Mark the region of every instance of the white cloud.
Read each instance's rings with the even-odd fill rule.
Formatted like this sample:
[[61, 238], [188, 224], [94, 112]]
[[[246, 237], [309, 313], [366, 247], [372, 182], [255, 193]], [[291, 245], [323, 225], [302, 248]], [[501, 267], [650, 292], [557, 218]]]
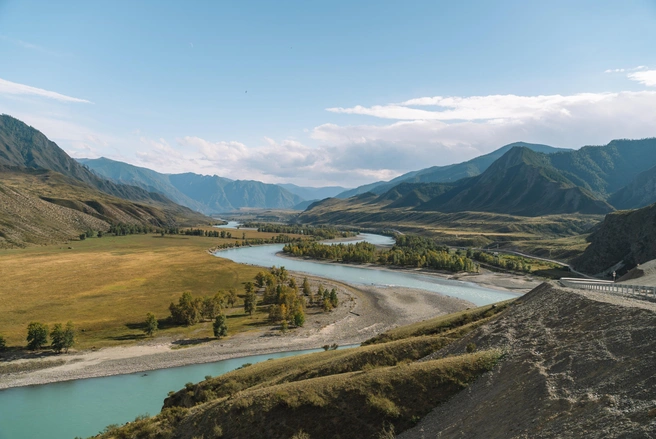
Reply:
[[634, 72], [627, 75], [630, 80], [636, 81], [644, 85], [649, 86], [656, 86], [656, 70], [646, 70], [644, 71]]
[[[617, 93], [582, 93], [568, 96], [556, 95], [526, 96], [506, 95], [498, 95], [463, 97], [425, 97], [413, 99], [397, 104], [380, 105], [369, 107], [357, 106], [350, 108], [328, 108], [327, 111], [336, 113], [366, 115], [387, 119], [406, 120], [439, 120], [443, 121], [538, 118], [554, 113], [566, 112], [568, 107], [579, 105], [592, 105], [615, 97]], [[412, 108], [417, 106], [424, 106], [438, 107], [437, 111]]]
[[91, 103], [90, 101], [68, 96], [55, 92], [5, 80], [0, 78], [0, 94], [11, 95], [25, 95], [42, 97], [63, 102], [80, 103]]
[[[574, 148], [590, 144], [604, 144], [615, 138], [640, 138], [656, 136], [656, 91], [543, 96], [519, 96], [441, 97], [419, 98], [392, 105], [396, 108], [438, 105], [447, 108], [448, 116], [404, 121], [405, 113], [395, 115], [400, 119], [387, 124], [340, 125], [327, 123], [310, 130], [310, 137], [318, 146], [310, 146], [293, 138], [281, 141], [265, 137], [259, 145], [248, 145], [235, 141], [211, 141], [193, 136], [180, 138], [171, 146], [163, 140], [142, 142], [149, 149], [138, 154], [140, 165], [154, 168], [162, 172], [194, 172], [218, 175], [234, 179], [254, 179], [267, 182], [288, 182], [316, 186], [332, 184], [352, 187], [377, 180], [388, 180], [408, 171], [434, 166], [461, 162], [492, 151], [508, 143], [522, 141]], [[385, 113], [388, 105], [369, 108], [381, 108], [381, 118], [386, 119], [393, 113]], [[432, 114], [431, 109], [421, 110]]]

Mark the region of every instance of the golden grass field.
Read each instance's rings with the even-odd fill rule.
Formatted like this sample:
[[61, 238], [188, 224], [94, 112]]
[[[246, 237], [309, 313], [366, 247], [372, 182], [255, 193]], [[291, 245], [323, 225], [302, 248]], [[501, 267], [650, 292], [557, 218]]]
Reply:
[[[51, 325], [72, 321], [78, 330], [77, 348], [99, 347], [133, 342], [144, 337], [140, 326], [148, 312], [153, 312], [160, 321], [169, 315], [168, 306], [185, 291], [191, 291], [194, 296], [214, 295], [217, 291], [235, 288], [242, 295], [244, 283], [252, 280], [260, 268], [239, 264], [207, 254], [207, 249], [236, 239], [227, 239], [174, 235], [161, 236], [151, 234], [118, 237], [110, 236], [70, 242], [66, 244], [0, 251], [0, 335], [4, 336], [9, 346], [26, 346], [26, 326], [33, 320]], [[252, 318], [244, 314], [241, 299], [236, 307], [227, 310], [230, 334], [251, 329], [265, 323], [267, 312], [258, 309]], [[211, 322], [188, 327], [160, 327], [159, 335], [183, 336], [195, 338], [212, 337]], [[268, 238], [276, 234], [251, 231], [231, 231], [236, 238], [245, 233], [247, 238]]]

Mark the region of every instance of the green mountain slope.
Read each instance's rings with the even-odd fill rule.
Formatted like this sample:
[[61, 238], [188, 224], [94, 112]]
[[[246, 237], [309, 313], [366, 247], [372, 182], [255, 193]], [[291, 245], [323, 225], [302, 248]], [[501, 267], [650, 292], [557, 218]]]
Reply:
[[481, 175], [460, 181], [456, 187], [418, 206], [417, 210], [447, 212], [476, 211], [501, 213], [524, 216], [537, 216], [568, 213], [603, 214], [614, 210], [608, 203], [595, 197], [590, 191], [576, 186], [551, 165], [549, 155], [537, 153], [525, 147], [514, 147], [496, 161]]
[[504, 146], [488, 154], [480, 156], [462, 163], [444, 166], [436, 166], [420, 170], [407, 173], [387, 182], [378, 182], [364, 185], [337, 195], [338, 198], [348, 198], [355, 195], [367, 192], [371, 192], [381, 194], [389, 190], [396, 185], [403, 182], [414, 183], [443, 182], [454, 182], [463, 178], [477, 176], [486, 170], [492, 163], [514, 147], [519, 146], [525, 147], [537, 152], [548, 154], [559, 152], [568, 151], [568, 150], [540, 144], [534, 144], [523, 142], [516, 142]]
[[636, 140], [614, 140], [605, 146], [587, 146], [575, 151], [557, 153], [550, 156], [551, 164], [572, 182], [588, 189], [605, 198], [630, 183], [641, 173], [656, 165], [656, 138]]

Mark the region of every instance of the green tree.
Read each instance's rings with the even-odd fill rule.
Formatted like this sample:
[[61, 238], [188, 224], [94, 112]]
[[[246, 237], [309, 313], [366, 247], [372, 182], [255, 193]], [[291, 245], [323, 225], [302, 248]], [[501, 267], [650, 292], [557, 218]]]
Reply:
[[47, 343], [49, 331], [48, 326], [42, 323], [38, 322], [31, 322], [28, 326], [28, 334], [27, 336], [28, 348], [32, 350], [37, 350]]
[[338, 303], [338, 298], [336, 290], [333, 288], [330, 292], [329, 299], [333, 308], [337, 307]]
[[236, 291], [234, 288], [230, 288], [228, 292], [227, 298], [227, 302], [230, 307], [234, 307], [238, 299], [238, 296]]
[[169, 307], [172, 319], [175, 323], [188, 325], [187, 326], [195, 324], [199, 322], [202, 314], [202, 299], [194, 299], [190, 292], [184, 292], [180, 298], [177, 305], [172, 302]]
[[53, 350], [58, 353], [62, 351], [67, 353], [70, 348], [74, 346], [75, 340], [75, 331], [73, 323], [69, 321], [64, 328], [61, 323], [55, 324], [50, 334], [51, 342], [51, 346]]
[[63, 327], [61, 323], [56, 323], [53, 328], [50, 334], [51, 342], [51, 346], [54, 351], [58, 353], [63, 350], [64, 340], [64, 331]]
[[202, 310], [203, 317], [212, 320], [220, 313], [224, 306], [225, 301], [225, 297], [223, 292], [219, 291], [215, 296], [211, 297], [206, 297], [203, 299]]
[[256, 308], [257, 297], [254, 291], [253, 291], [248, 292], [247, 290], [244, 300], [244, 311], [250, 315], [252, 316]]
[[304, 295], [309, 297], [310, 295], [311, 297], [312, 293], [309, 281], [308, 281], [307, 277], [305, 277], [302, 284], [302, 291]]
[[147, 336], [152, 337], [158, 330], [158, 321], [154, 314], [149, 312], [146, 317], [144, 331]]
[[228, 332], [227, 321], [225, 314], [219, 314], [216, 318], [213, 324], [213, 332], [215, 337], [219, 338], [227, 336]]
[[295, 326], [300, 327], [304, 326], [305, 320], [305, 314], [301, 306], [300, 308], [297, 308], [293, 316], [293, 321]]

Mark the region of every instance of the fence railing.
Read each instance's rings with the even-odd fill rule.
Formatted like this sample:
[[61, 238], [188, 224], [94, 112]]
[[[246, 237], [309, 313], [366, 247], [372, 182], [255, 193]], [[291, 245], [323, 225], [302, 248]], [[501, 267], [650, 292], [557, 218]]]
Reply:
[[588, 279], [566, 278], [561, 278], [559, 281], [561, 285], [572, 288], [576, 288], [602, 292], [622, 296], [656, 301], [656, 287], [645, 286], [624, 284], [617, 283], [610, 281]]

